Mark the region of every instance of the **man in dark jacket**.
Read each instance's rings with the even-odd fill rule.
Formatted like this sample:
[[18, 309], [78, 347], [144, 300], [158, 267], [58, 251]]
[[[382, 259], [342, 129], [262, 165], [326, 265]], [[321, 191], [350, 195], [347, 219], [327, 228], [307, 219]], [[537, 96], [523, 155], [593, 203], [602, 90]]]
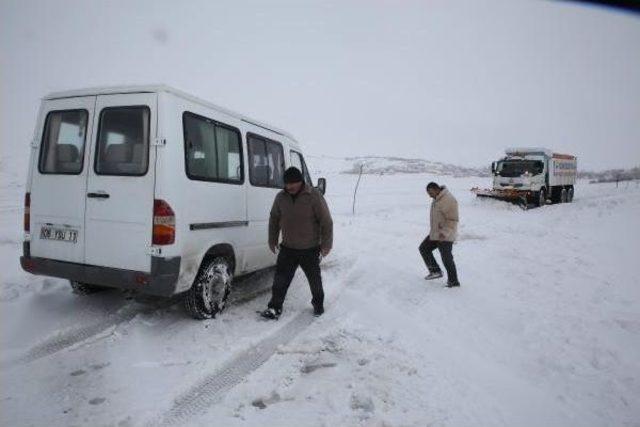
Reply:
[[320, 257], [326, 257], [332, 248], [333, 232], [333, 222], [327, 205], [321, 193], [304, 183], [301, 171], [293, 166], [284, 172], [285, 189], [277, 194], [270, 213], [268, 243], [272, 252], [277, 253], [280, 232], [282, 232], [282, 240], [279, 249], [271, 299], [266, 310], [261, 315], [270, 319], [276, 319], [280, 316], [288, 288], [299, 265], [307, 277], [312, 295], [312, 303], [315, 317], [324, 313], [324, 295], [320, 267]]

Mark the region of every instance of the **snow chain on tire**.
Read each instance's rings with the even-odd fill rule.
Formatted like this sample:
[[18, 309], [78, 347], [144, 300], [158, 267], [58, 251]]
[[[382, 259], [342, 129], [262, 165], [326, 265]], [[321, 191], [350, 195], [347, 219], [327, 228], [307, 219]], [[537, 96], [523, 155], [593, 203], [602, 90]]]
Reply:
[[201, 320], [213, 318], [224, 309], [231, 289], [232, 275], [230, 264], [228, 260], [224, 257], [214, 257], [204, 261], [193, 285], [185, 295], [185, 306], [190, 315], [196, 319]]
[[106, 290], [108, 288], [96, 285], [70, 280], [69, 282], [74, 294], [81, 295], [88, 295]]

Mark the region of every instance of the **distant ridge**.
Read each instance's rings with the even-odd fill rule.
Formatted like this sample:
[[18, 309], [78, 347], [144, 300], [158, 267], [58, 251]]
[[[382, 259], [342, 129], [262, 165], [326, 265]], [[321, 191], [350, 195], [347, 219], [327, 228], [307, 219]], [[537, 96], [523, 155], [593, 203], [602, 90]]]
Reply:
[[311, 167], [318, 172], [328, 172], [348, 174], [359, 174], [361, 166], [363, 166], [363, 174], [374, 174], [378, 175], [393, 174], [427, 174], [457, 176], [476, 176], [485, 177], [490, 175], [489, 168], [479, 168], [465, 167], [439, 162], [416, 158], [407, 158], [391, 156], [362, 156], [341, 158], [326, 156], [309, 156]]

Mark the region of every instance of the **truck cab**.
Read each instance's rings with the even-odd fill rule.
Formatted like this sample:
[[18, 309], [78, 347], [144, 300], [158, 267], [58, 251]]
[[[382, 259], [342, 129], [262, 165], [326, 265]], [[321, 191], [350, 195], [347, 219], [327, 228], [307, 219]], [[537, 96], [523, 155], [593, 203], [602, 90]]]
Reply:
[[548, 163], [543, 156], [508, 156], [494, 163], [492, 168], [494, 173], [493, 182], [493, 187], [499, 189], [524, 189], [530, 191], [540, 191], [547, 183], [546, 177], [548, 172]]

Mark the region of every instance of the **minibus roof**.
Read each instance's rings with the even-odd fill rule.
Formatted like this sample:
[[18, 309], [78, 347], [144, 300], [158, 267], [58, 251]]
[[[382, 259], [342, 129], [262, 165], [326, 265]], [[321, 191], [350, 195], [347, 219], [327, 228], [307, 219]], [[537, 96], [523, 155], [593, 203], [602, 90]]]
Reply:
[[156, 85], [118, 86], [106, 87], [98, 87], [56, 92], [47, 95], [42, 99], [49, 100], [87, 96], [136, 93], [152, 93], [167, 92], [188, 100], [211, 108], [245, 122], [270, 131], [288, 138], [297, 144], [300, 144], [290, 133], [263, 122], [258, 121], [236, 112], [230, 110], [166, 85], [158, 84]]

